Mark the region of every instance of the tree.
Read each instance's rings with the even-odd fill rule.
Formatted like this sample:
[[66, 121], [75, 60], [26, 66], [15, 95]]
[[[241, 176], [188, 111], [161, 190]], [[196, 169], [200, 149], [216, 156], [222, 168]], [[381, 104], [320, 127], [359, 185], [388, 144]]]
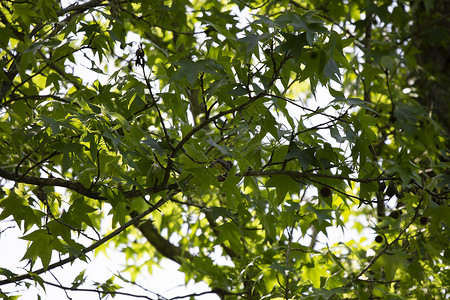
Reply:
[[[0, 5], [1, 78], [0, 83], [0, 134], [1, 220], [14, 220], [29, 243], [22, 260], [28, 262], [25, 273], [1, 268], [0, 285], [56, 284], [43, 277], [53, 269], [94, 258], [91, 251], [114, 247], [128, 254], [124, 272], [133, 278], [144, 269], [132, 264], [145, 254], [152, 258], [145, 263], [150, 268], [166, 258], [178, 263], [187, 280], [204, 281], [220, 299], [302, 298], [309, 299], [444, 299], [449, 297], [449, 199], [450, 179], [449, 94], [449, 13], [447, 1], [240, 1], [109, 1], [93, 0], [65, 5], [57, 1], [4, 1]], [[348, 228], [357, 228], [361, 237], [346, 243], [327, 244], [328, 233]], [[120, 275], [96, 287], [102, 296], [120, 294]], [[86, 287], [84, 273], [74, 278], [72, 290]], [[330, 102], [323, 101], [317, 91], [322, 85], [333, 96]], [[1, 292], [2, 298], [11, 299], [18, 293]]]

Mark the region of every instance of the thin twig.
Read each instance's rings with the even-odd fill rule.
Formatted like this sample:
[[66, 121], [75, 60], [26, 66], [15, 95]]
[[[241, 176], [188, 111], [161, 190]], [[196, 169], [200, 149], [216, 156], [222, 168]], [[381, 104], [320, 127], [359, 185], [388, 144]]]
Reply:
[[360, 272], [357, 276], [353, 278], [351, 282], [346, 285], [348, 286], [357, 281], [359, 281], [359, 277], [360, 277], [368, 271], [375, 263], [391, 246], [395, 244], [412, 224], [414, 221], [419, 215], [419, 210], [423, 201], [423, 197], [422, 196], [415, 210], [415, 213], [408, 224], [407, 224], [399, 234], [392, 242], [387, 244], [380, 252], [376, 254], [364, 269], [360, 271]]
[[57, 155], [61, 153], [57, 151], [55, 151], [51, 153], [51, 154], [44, 158], [39, 161], [32, 166], [26, 171], [22, 174], [21, 173], [20, 177], [26, 176], [30, 171], [44, 162]]
[[290, 176], [294, 178], [303, 178], [307, 179], [314, 178], [326, 178], [344, 180], [362, 183], [366, 183], [383, 181], [392, 180], [400, 180], [396, 177], [384, 177], [362, 178], [356, 178], [337, 175], [326, 174], [314, 173], [303, 172], [290, 170], [267, 170], [265, 171], [248, 171], [234, 174], [239, 177], [258, 176], [264, 176], [283, 175]]
[[78, 288], [74, 287], [70, 287], [64, 286], [58, 282], [60, 284], [56, 284], [48, 281], [43, 280], [42, 282], [51, 286], [56, 287], [62, 289], [66, 292], [66, 296], [70, 299], [71, 299], [67, 294], [67, 290], [71, 291], [80, 292], [91, 292], [106, 295], [110, 295], [114, 297], [116, 295], [120, 295], [132, 297], [137, 298], [142, 298], [152, 300], [156, 300], [152, 298], [144, 295], [138, 295], [133, 293], [129, 293], [117, 291], [111, 291], [99, 289]]
[[[146, 216], [156, 210], [163, 205], [169, 200], [162, 198], [154, 205], [145, 211], [137, 215], [127, 222], [115, 230], [98, 241], [87, 247], [80, 252], [84, 255], [94, 250], [105, 243], [118, 235], [131, 226], [136, 225]], [[72, 262], [81, 256], [79, 255], [72, 255], [68, 257], [55, 263], [51, 264], [45, 268], [38, 269], [32, 273], [25, 274], [16, 276], [0, 281], [0, 286], [5, 284], [14, 283], [27, 279], [31, 279], [33, 275], [38, 275], [44, 273], [48, 271]]]
[[[170, 140], [170, 136], [169, 135], [163, 119], [162, 114], [157, 103], [157, 101], [154, 95], [153, 96], [152, 88], [150, 83], [149, 78], [146, 74], [145, 69], [145, 63], [141, 63], [140, 65], [142, 69], [144, 78], [148, 89], [149, 90], [150, 96], [158, 114], [163, 131], [168, 144], [171, 149], [173, 149], [173, 146]], [[141, 48], [139, 50], [143, 51]]]

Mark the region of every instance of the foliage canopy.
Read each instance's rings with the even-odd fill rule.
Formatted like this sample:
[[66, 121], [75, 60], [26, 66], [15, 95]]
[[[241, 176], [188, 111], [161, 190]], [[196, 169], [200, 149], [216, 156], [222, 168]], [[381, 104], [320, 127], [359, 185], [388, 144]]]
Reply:
[[[207, 282], [211, 293], [225, 299], [299, 298], [310, 299], [433, 299], [449, 297], [449, 190], [450, 186], [449, 133], [449, 5], [447, 1], [317, 1], [237, 0], [231, 1], [177, 0], [145, 1], [95, 0], [65, 4], [55, 0], [27, 1], [4, 0], [0, 4], [0, 183], [0, 218], [4, 223], [13, 220], [29, 243], [23, 257], [26, 272], [0, 268], [0, 285], [50, 285], [47, 272], [77, 260], [88, 261], [96, 251], [114, 248], [127, 254], [123, 275], [130, 274], [131, 279], [167, 258], [178, 263], [187, 280]], [[96, 286], [102, 297], [120, 294], [120, 275]], [[343, 242], [327, 242], [328, 234], [357, 229], [359, 237]], [[87, 286], [83, 272], [74, 278], [72, 290]], [[12, 300], [19, 292], [0, 292], [1, 297]], [[324, 87], [331, 96], [331, 101], [322, 100]]]

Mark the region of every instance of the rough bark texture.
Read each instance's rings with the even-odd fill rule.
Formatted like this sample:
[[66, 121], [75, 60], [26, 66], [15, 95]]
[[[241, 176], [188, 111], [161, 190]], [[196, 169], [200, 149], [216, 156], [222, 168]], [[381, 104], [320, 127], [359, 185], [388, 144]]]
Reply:
[[413, 31], [419, 32], [414, 40], [414, 46], [422, 52], [417, 55], [418, 66], [420, 66], [414, 75], [414, 85], [417, 89], [419, 102], [425, 106], [430, 114], [440, 123], [444, 130], [444, 134], [448, 136], [450, 132], [450, 44], [450, 1], [444, 0], [434, 1], [434, 5], [428, 13], [424, 7], [416, 9]]

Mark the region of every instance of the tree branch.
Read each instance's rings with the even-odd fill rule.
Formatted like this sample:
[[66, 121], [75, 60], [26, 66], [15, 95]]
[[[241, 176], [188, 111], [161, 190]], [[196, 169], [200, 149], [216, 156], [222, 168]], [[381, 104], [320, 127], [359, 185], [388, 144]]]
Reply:
[[[0, 168], [0, 177], [9, 180], [20, 183], [30, 184], [43, 187], [46, 186], [53, 186], [64, 187], [69, 189], [81, 195], [88, 197], [92, 199], [101, 200], [107, 200], [107, 198], [101, 195], [101, 193], [87, 188], [81, 183], [77, 181], [68, 180], [60, 178], [45, 178], [30, 176], [25, 176]], [[179, 189], [180, 184], [171, 184], [167, 185], [163, 185], [149, 188], [145, 189], [146, 194], [152, 194], [157, 193], [161, 191], [168, 190], [175, 190]], [[140, 190], [132, 190], [130, 191], [122, 191], [123, 195], [128, 199], [133, 198], [144, 196]]]
[[23, 176], [14, 172], [8, 171], [0, 167], [0, 177], [16, 182], [23, 183], [31, 184], [39, 186], [55, 186], [64, 187], [74, 191], [82, 195], [93, 199], [102, 200], [106, 200], [107, 198], [99, 195], [100, 193], [91, 190], [87, 188], [81, 183], [77, 181], [66, 180], [59, 178], [45, 178], [30, 176]]
[[254, 102], [263, 97], [266, 94], [262, 92], [251, 98], [249, 100], [242, 104], [227, 110], [221, 112], [211, 117], [206, 119], [198, 125], [191, 129], [172, 150], [172, 151], [169, 157], [165, 175], [164, 177], [163, 184], [165, 184], [168, 182], [173, 163], [173, 159], [178, 151], [188, 142], [193, 135], [209, 124], [217, 120], [221, 117], [234, 112], [242, 110], [249, 105]]
[[255, 171], [248, 171], [234, 174], [239, 177], [260, 176], [264, 176], [283, 175], [290, 176], [296, 178], [303, 178], [307, 179], [312, 178], [326, 178], [344, 180], [362, 183], [368, 183], [377, 181], [398, 180], [400, 179], [396, 177], [386, 177], [364, 178], [356, 178], [348, 177], [337, 175], [323, 174], [286, 170], [279, 169], [279, 170]]
[[[160, 253], [167, 258], [179, 264], [183, 263], [179, 258], [186, 258], [190, 259], [194, 257], [190, 253], [185, 251], [180, 247], [173, 244], [166, 239], [159, 233], [157, 229], [149, 219], [145, 222], [141, 223], [137, 226], [144, 236], [153, 247]], [[139, 215], [137, 212], [133, 211], [134, 212], [130, 212], [130, 216], [134, 218], [133, 219]]]
[[[163, 198], [151, 207], [145, 211], [137, 215], [127, 222], [112, 232], [90, 246], [80, 251], [84, 254], [86, 254], [92, 251], [118, 235], [131, 226], [138, 224], [142, 218], [156, 210], [168, 201]], [[27, 279], [31, 279], [34, 275], [38, 275], [66, 264], [74, 261], [81, 256], [79, 255], [72, 255], [64, 259], [59, 261], [55, 263], [51, 264], [46, 268], [42, 268], [30, 273], [16, 276], [0, 281], [0, 286], [6, 284], [18, 282]]]
[[169, 299], [169, 300], [182, 299], [187, 298], [191, 298], [205, 295], [214, 293], [221, 297], [223, 300], [225, 295], [241, 296], [245, 293], [235, 293], [224, 290], [222, 289], [216, 288], [209, 291], [198, 293], [194, 293], [181, 296], [177, 296]]
[[[106, 2], [107, 1], [101, 0], [91, 0], [91, 1], [84, 3], [81, 4], [77, 3], [72, 4], [67, 7], [62, 9], [62, 10], [57, 12], [57, 16], [61, 16], [65, 14], [73, 12], [78, 13], [82, 13], [87, 10], [91, 8], [93, 8], [100, 5], [106, 5]], [[105, 4], [101, 4], [103, 1]]]
[[154, 299], [144, 295], [137, 295], [133, 293], [129, 293], [116, 291], [110, 291], [98, 289], [90, 289], [84, 288], [70, 287], [64, 286], [60, 284], [56, 284], [48, 281], [43, 281], [43, 283], [52, 286], [65, 290], [81, 292], [92, 292], [105, 295], [110, 295], [114, 297], [116, 295], [122, 295], [130, 297], [138, 298], [142, 298], [152, 300]]
[[367, 266], [362, 270], [360, 272], [357, 276], [352, 279], [350, 283], [347, 284], [347, 287], [356, 281], [358, 281], [361, 276], [367, 272], [384, 253], [394, 244], [395, 244], [411, 225], [414, 221], [419, 215], [419, 209], [423, 201], [423, 196], [416, 208], [415, 213], [411, 220], [410, 221], [403, 229], [400, 233], [392, 242], [387, 244], [378, 254], [374, 256]]

